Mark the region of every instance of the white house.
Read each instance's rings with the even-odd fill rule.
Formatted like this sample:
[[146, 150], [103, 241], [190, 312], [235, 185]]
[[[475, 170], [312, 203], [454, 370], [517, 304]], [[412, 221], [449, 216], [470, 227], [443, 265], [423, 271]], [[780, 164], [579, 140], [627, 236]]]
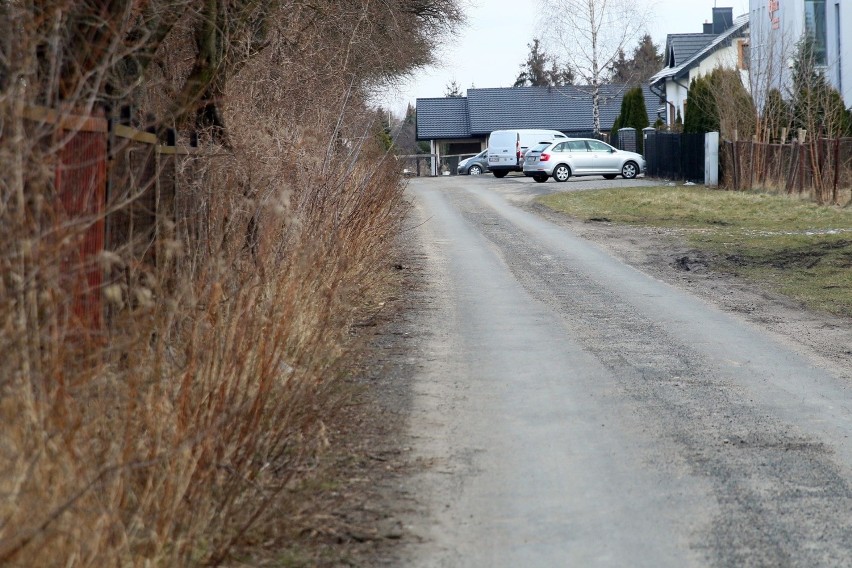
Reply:
[[666, 67], [652, 77], [649, 82], [652, 92], [656, 93], [665, 103], [658, 111], [658, 115], [669, 125], [674, 124], [678, 115], [685, 116], [686, 107], [688, 103], [690, 82], [696, 78], [709, 74], [718, 67], [736, 69], [740, 70], [744, 86], [748, 87], [749, 49], [749, 15], [745, 14], [734, 19], [731, 7], [713, 8], [713, 21], [705, 23], [703, 33], [671, 34], [667, 36], [665, 56]]
[[789, 94], [792, 62], [795, 56], [797, 43], [807, 34], [811, 36], [814, 42], [817, 65], [821, 67], [830, 83], [840, 92], [847, 106], [852, 106], [852, 0], [750, 0], [752, 87], [758, 98], [770, 88], [778, 88], [784, 94]]

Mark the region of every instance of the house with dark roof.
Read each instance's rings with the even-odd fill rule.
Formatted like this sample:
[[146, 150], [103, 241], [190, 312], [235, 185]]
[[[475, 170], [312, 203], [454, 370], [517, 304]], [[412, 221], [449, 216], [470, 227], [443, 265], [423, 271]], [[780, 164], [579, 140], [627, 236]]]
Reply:
[[[592, 99], [590, 88], [576, 86], [551, 87], [470, 88], [466, 97], [417, 98], [416, 103], [416, 140], [431, 141], [432, 153], [442, 155], [477, 153], [484, 148], [489, 134], [494, 130], [511, 129], [541, 129], [558, 130], [570, 136], [585, 136], [593, 132]], [[609, 132], [620, 110], [623, 94], [629, 89], [625, 85], [602, 85], [599, 107], [602, 132]], [[659, 100], [646, 86], [644, 94], [650, 122], [655, 120]]]
[[695, 78], [709, 74], [717, 67], [736, 69], [740, 71], [744, 86], [749, 89], [748, 71], [749, 65], [748, 43], [749, 39], [749, 15], [745, 14], [734, 19], [732, 9], [728, 7], [713, 8], [713, 20], [704, 24], [703, 33], [689, 33], [669, 34], [667, 38], [665, 56], [666, 67], [654, 75], [649, 81], [656, 98], [665, 102], [659, 107], [652, 122], [658, 117], [663, 119], [669, 126], [676, 122], [676, 117], [685, 115], [690, 83]]

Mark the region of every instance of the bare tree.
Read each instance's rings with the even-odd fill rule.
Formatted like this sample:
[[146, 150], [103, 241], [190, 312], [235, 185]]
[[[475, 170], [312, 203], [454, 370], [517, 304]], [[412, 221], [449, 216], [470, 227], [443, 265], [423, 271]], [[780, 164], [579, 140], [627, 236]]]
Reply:
[[[594, 132], [600, 132], [600, 87], [621, 53], [638, 39], [643, 31], [647, 20], [648, 6], [628, 0], [555, 0], [546, 3], [548, 20], [543, 22], [545, 39], [556, 49], [560, 50], [563, 58], [574, 72], [579, 82], [586, 83], [592, 101]], [[546, 2], [540, 1], [543, 8]]]

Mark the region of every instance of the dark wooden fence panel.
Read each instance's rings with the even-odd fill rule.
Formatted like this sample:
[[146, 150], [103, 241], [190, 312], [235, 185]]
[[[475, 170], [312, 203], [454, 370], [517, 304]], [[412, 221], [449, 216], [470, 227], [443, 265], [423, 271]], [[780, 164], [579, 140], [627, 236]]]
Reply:
[[735, 190], [760, 189], [806, 196], [821, 204], [847, 205], [852, 201], [852, 138], [824, 139], [802, 143], [770, 144], [751, 141], [723, 141], [720, 156], [722, 172], [721, 180], [724, 187]]

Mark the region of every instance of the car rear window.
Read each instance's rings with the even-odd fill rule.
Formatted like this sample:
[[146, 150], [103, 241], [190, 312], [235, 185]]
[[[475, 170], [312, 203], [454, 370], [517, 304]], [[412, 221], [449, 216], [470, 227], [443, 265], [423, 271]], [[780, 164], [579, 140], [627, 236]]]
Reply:
[[540, 153], [549, 146], [552, 143], [548, 142], [546, 143], [540, 143], [536, 145], [531, 148], [530, 152], [535, 152]]

